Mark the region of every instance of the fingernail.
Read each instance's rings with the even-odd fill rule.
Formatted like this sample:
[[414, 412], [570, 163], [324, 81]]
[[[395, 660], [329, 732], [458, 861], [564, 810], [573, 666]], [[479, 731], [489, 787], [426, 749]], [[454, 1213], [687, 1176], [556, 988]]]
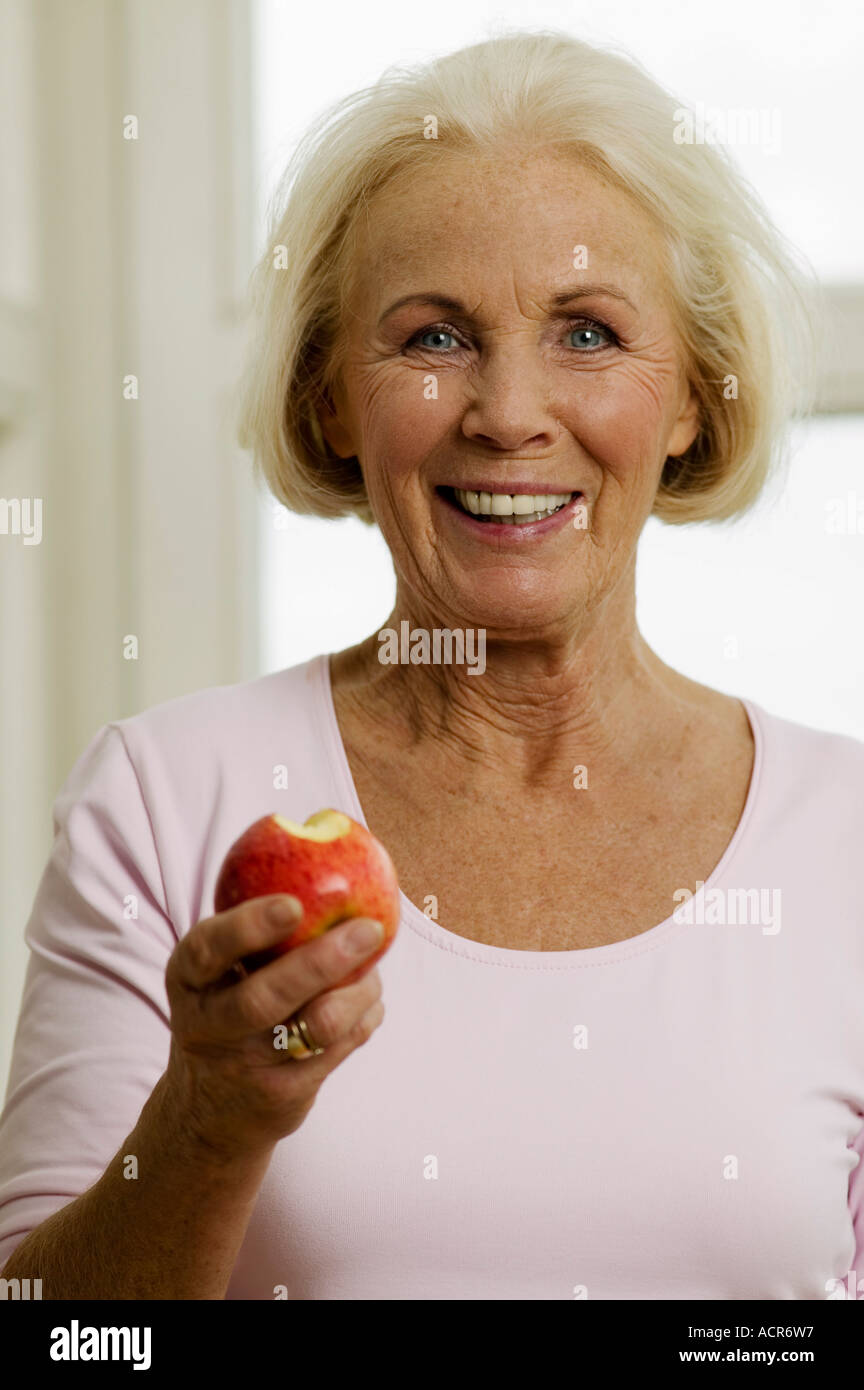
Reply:
[[364, 920], [355, 924], [346, 935], [346, 942], [350, 953], [358, 955], [366, 954], [381, 944], [384, 934], [383, 926], [376, 921]]
[[302, 915], [302, 906], [296, 897], [286, 895], [271, 903], [268, 908], [268, 918], [276, 925], [286, 925], [296, 921], [298, 915]]

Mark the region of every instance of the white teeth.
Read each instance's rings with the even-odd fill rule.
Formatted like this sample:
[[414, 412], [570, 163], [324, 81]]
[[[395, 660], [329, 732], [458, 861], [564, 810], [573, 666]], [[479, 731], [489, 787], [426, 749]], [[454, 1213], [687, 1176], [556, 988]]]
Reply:
[[454, 489], [455, 496], [463, 509], [474, 515], [493, 516], [500, 521], [516, 524], [522, 524], [543, 519], [568, 503], [575, 494], [503, 494]]

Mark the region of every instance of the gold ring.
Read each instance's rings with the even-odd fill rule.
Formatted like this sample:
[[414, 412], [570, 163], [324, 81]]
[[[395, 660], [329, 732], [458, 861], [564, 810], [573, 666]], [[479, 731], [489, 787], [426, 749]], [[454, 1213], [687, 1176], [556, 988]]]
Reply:
[[304, 1060], [310, 1057], [322, 1054], [324, 1049], [316, 1044], [312, 1039], [305, 1021], [297, 1015], [293, 1015], [288, 1021], [290, 1034], [286, 1041], [286, 1050], [292, 1060]]

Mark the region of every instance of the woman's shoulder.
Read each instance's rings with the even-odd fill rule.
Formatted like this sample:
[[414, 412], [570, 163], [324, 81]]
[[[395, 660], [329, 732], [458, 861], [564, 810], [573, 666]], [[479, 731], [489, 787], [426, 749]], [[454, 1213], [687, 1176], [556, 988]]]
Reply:
[[860, 769], [864, 768], [864, 740], [851, 733], [823, 727], [783, 715], [748, 697], [743, 697], [742, 702], [750, 715], [758, 721], [763, 732], [775, 747], [776, 751], [806, 753], [828, 764], [838, 762]]
[[243, 732], [267, 734], [271, 727], [285, 731], [317, 713], [326, 694], [326, 656], [319, 655], [296, 665], [236, 683], [207, 687], [154, 704], [135, 714], [111, 722], [111, 726], [119, 730], [132, 742], [155, 739], [164, 744], [168, 740], [217, 740]]
[[773, 759], [806, 758], [821, 766], [831, 767], [841, 763], [860, 775], [864, 769], [864, 740], [853, 734], [826, 728], [782, 714], [749, 695], [733, 694], [687, 679], [683, 687], [693, 702], [700, 706], [706, 721], [706, 728], [736, 732], [746, 728], [742, 715], [742, 707], [746, 714], [755, 742], [765, 756], [771, 755]]
[[100, 727], [80, 753], [57, 796], [55, 812], [81, 798], [103, 796], [106, 801], [126, 802], [136, 788], [148, 806], [157, 806], [167, 799], [192, 806], [212, 804], [226, 788], [262, 774], [260, 770], [284, 763], [287, 773], [301, 770], [312, 776], [326, 759], [324, 745], [328, 723], [327, 655], [321, 655], [284, 669], [244, 681], [201, 689], [154, 704], [135, 714], [110, 721]]
[[334, 758], [328, 713], [327, 656], [320, 656], [283, 670], [229, 685], [209, 687], [158, 703], [132, 716], [103, 724], [80, 754], [54, 799], [55, 858], [64, 879], [78, 880], [81, 894], [133, 894], [158, 908], [154, 930], [164, 931], [165, 942], [212, 910], [213, 882], [227, 848], [244, 828], [263, 815], [279, 810], [301, 821], [320, 806], [333, 804]]
[[851, 733], [826, 728], [781, 713], [749, 695], [732, 695], [688, 680], [686, 688], [691, 699], [702, 707], [706, 736], [735, 752], [749, 722], [753, 755], [751, 778], [751, 800], [772, 821], [780, 819], [791, 826], [793, 809], [799, 811], [810, 826], [820, 819], [835, 826], [839, 818], [864, 834], [864, 740]]
[[759, 776], [764, 803], [773, 807], [774, 815], [788, 821], [796, 809], [823, 833], [839, 833], [844, 840], [849, 832], [859, 837], [864, 831], [864, 741], [850, 733], [828, 729], [781, 715], [754, 700], [743, 699], [758, 739]]

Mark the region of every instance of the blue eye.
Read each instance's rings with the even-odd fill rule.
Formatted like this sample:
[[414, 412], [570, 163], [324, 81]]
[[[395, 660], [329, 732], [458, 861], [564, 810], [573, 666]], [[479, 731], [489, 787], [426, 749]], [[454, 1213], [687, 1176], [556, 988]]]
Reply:
[[[609, 339], [604, 329], [590, 325], [579, 325], [570, 330], [570, 338], [578, 337], [580, 341], [571, 345], [594, 351], [609, 344]], [[601, 341], [588, 341], [589, 339], [599, 340]]]
[[[588, 321], [582, 320], [571, 325], [568, 331], [571, 347], [581, 350], [583, 355], [593, 354], [617, 341], [613, 333], [602, 325]], [[417, 347], [441, 355], [448, 353], [459, 347], [464, 345], [454, 330], [435, 326], [431, 328], [421, 329], [409, 339], [406, 348]]]
[[453, 334], [446, 330], [440, 329], [424, 330], [415, 340], [420, 346], [428, 348], [447, 348], [448, 344], [439, 342], [433, 344], [425, 342], [426, 338], [449, 339], [453, 342], [455, 341]]

